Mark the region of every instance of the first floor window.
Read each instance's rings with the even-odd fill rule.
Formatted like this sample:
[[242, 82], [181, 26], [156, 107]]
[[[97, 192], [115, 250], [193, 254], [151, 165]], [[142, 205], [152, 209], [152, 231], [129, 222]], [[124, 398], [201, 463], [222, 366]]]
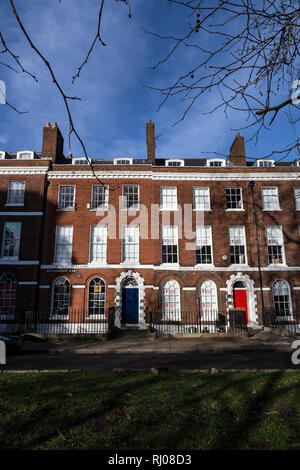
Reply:
[[1, 253], [2, 258], [12, 258], [17, 259], [19, 255], [19, 250], [21, 230], [21, 222], [5, 222], [4, 227], [2, 246], [2, 255]]
[[68, 315], [69, 311], [70, 301], [70, 284], [68, 280], [64, 278], [59, 278], [54, 282], [53, 289], [53, 294], [52, 315]]
[[72, 263], [72, 248], [73, 226], [57, 226], [56, 234], [55, 255], [55, 263]]
[[282, 226], [270, 226], [266, 227], [266, 231], [268, 251], [268, 260], [269, 264], [283, 264], [284, 262], [283, 238], [282, 233]]
[[25, 186], [25, 182], [10, 182], [8, 188], [7, 200], [7, 204], [12, 205], [24, 205]]
[[197, 187], [195, 188], [194, 189], [194, 209], [197, 210], [201, 210], [205, 211], [206, 210], [210, 210], [210, 197], [209, 188], [207, 187]]
[[279, 205], [278, 188], [276, 187], [270, 187], [266, 188], [262, 188], [262, 192], [263, 208], [265, 210], [278, 210], [280, 209]]
[[163, 319], [167, 321], [181, 321], [180, 296], [180, 286], [176, 280], [168, 280], [163, 284], [162, 293], [162, 301]]
[[16, 295], [17, 285], [16, 276], [13, 274], [6, 273], [1, 276], [0, 281], [0, 314], [5, 315], [14, 314], [16, 302]]
[[107, 242], [107, 226], [91, 226], [90, 253], [90, 262], [106, 262]]
[[197, 226], [196, 229], [196, 264], [212, 264], [212, 245], [211, 226]]
[[73, 210], [75, 207], [75, 186], [60, 186], [59, 190], [58, 209], [59, 210]]
[[241, 188], [236, 187], [234, 188], [227, 188], [226, 191], [226, 199], [227, 209], [242, 209], [243, 206], [242, 201], [242, 192]]
[[162, 226], [162, 263], [178, 263], [178, 233], [177, 226]]
[[139, 210], [139, 187], [137, 186], [131, 185], [129, 186], [123, 186], [123, 209], [134, 210]]
[[242, 226], [235, 226], [233, 227], [229, 227], [229, 232], [230, 254], [230, 260], [231, 264], [246, 264], [246, 251], [245, 228]]
[[100, 186], [93, 186], [92, 189], [92, 196], [91, 209], [99, 209], [107, 210], [108, 208], [108, 187], [99, 185]]
[[160, 209], [165, 210], [177, 210], [177, 187], [161, 187], [160, 190]]
[[123, 262], [139, 262], [139, 226], [123, 226]]
[[105, 315], [105, 282], [100, 278], [95, 278], [90, 281], [89, 286], [88, 312], [89, 315]]
[[290, 295], [290, 291], [288, 283], [284, 280], [279, 280], [274, 283], [273, 288], [273, 292], [275, 311], [277, 316], [288, 316], [292, 315], [292, 311]]

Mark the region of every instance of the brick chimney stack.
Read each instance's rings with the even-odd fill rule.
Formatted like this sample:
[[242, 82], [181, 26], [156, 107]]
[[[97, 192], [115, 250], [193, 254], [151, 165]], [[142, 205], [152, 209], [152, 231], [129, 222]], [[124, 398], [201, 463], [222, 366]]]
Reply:
[[232, 163], [233, 166], [245, 166], [247, 165], [244, 141], [244, 137], [240, 136], [239, 132], [238, 132], [231, 146], [228, 160]]
[[53, 163], [63, 163], [65, 159], [63, 154], [63, 150], [64, 140], [59, 128], [55, 121], [52, 126], [48, 121], [47, 124], [43, 129], [43, 134], [42, 153], [43, 157], [52, 159]]
[[155, 163], [155, 136], [154, 123], [153, 123], [149, 120], [146, 126], [146, 133], [147, 153], [147, 162], [154, 165]]

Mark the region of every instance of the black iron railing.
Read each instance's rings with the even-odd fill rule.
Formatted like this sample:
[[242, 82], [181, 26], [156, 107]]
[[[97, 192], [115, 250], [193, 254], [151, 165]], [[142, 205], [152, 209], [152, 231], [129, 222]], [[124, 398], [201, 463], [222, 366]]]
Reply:
[[217, 333], [224, 332], [243, 331], [247, 330], [246, 312], [243, 310], [235, 310], [233, 309], [228, 312], [212, 311], [210, 310], [202, 312], [180, 311], [181, 312], [166, 313], [159, 311], [149, 311], [147, 316], [149, 325], [152, 329], [160, 331], [164, 333], [177, 334], [202, 333]]

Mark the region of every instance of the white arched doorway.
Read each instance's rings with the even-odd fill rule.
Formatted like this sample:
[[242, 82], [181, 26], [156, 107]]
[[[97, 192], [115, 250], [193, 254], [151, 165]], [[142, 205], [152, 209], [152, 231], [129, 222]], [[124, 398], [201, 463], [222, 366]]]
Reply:
[[147, 328], [145, 320], [145, 311], [144, 307], [145, 299], [145, 293], [144, 280], [139, 273], [128, 270], [130, 271], [122, 272], [116, 280], [116, 284], [115, 305], [117, 314], [116, 317], [116, 326], [126, 326], [132, 325], [137, 326], [140, 328]]
[[238, 307], [246, 309], [247, 317], [247, 321], [249, 326], [258, 326], [257, 305], [256, 295], [254, 285], [254, 281], [246, 274], [241, 273], [237, 273], [230, 276], [229, 280], [226, 282], [227, 286], [227, 304], [228, 308], [233, 308]]

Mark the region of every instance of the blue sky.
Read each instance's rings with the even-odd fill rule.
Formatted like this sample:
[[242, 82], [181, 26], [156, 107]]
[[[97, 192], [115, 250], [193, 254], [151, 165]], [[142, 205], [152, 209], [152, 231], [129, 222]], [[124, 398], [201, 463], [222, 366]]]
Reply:
[[[75, 126], [85, 143], [89, 156], [93, 158], [107, 158], [125, 156], [146, 158], [145, 124], [150, 118], [155, 124], [156, 135], [160, 135], [157, 144], [157, 157], [198, 157], [213, 156], [207, 152], [228, 153], [237, 129], [246, 125], [245, 116], [237, 112], [231, 113], [227, 120], [222, 109], [210, 115], [202, 114], [218, 103], [218, 98], [213, 93], [196, 103], [183, 121], [174, 126], [184, 111], [186, 104], [176, 97], [168, 102], [157, 112], [162, 97], [154, 91], [147, 89], [144, 85], [163, 87], [175, 79], [180, 71], [188, 70], [197, 60], [196, 52], [190, 48], [183, 48], [165, 64], [155, 70], [150, 69], [171, 48], [171, 43], [154, 38], [143, 31], [143, 27], [154, 32], [172, 34], [184, 31], [189, 20], [183, 9], [168, 5], [167, 0], [131, 0], [132, 18], [128, 19], [128, 9], [120, 2], [107, 0], [103, 12], [102, 37], [108, 46], [102, 47], [98, 42], [79, 78], [72, 86], [72, 78], [87, 53], [96, 31], [99, 0], [48, 0], [15, 0], [15, 5], [33, 41], [49, 61], [66, 94], [82, 97], [80, 101], [70, 103]], [[5, 80], [7, 87], [7, 101], [19, 109], [29, 111], [21, 115], [4, 105], [0, 105], [0, 149], [8, 151], [29, 150], [41, 151], [42, 141], [42, 127], [48, 122], [57, 122], [65, 138], [65, 155], [71, 151], [74, 156], [84, 155], [74, 136], [71, 141], [71, 149], [68, 144], [68, 119], [62, 99], [50, 79], [48, 70], [26, 42], [10, 9], [8, 0], [0, 3], [0, 29], [8, 45], [20, 58], [24, 67], [38, 77], [38, 83], [22, 72], [17, 74], [5, 67], [0, 67], [0, 80]], [[256, 147], [253, 141], [246, 144], [247, 157], [260, 157], [296, 138], [282, 114], [275, 121], [270, 131], [263, 131]], [[247, 139], [253, 134], [251, 130], [241, 130], [241, 134]], [[2, 54], [0, 60], [7, 61], [10, 65], [16, 66]], [[289, 90], [282, 94], [284, 99], [291, 94]], [[208, 41], [205, 37], [199, 35], [199, 41]], [[295, 153], [289, 159], [297, 158]]]

